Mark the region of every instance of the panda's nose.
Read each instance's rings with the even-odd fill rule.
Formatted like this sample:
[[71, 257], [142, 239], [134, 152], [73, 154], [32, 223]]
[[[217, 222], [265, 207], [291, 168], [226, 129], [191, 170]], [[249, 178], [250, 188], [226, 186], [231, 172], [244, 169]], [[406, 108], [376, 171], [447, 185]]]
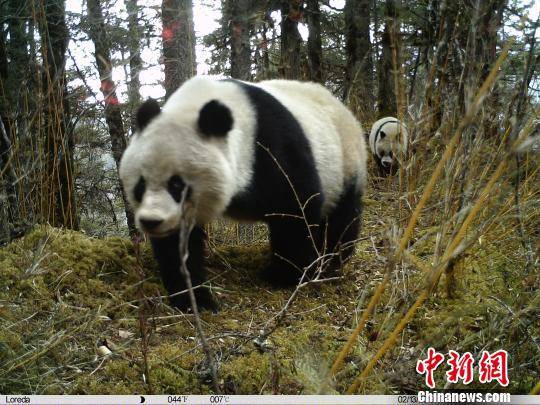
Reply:
[[386, 156], [381, 159], [381, 164], [382, 162], [383, 167], [388, 168], [392, 166], [393, 162], [393, 161], [390, 157]]
[[155, 229], [164, 222], [163, 221], [163, 220], [150, 219], [144, 218], [140, 218], [139, 220], [141, 224], [144, 229], [150, 231]]

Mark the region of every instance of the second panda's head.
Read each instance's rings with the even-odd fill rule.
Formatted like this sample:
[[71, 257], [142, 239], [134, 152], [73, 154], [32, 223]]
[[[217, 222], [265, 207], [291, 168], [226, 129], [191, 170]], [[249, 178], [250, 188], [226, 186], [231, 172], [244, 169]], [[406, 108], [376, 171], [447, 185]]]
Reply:
[[404, 125], [396, 119], [392, 117], [387, 117], [379, 120], [373, 125], [370, 135], [369, 143], [372, 151], [381, 170], [388, 174], [394, 174], [399, 166], [399, 161], [407, 151], [408, 134]]
[[[222, 212], [230, 201], [231, 185], [233, 174], [227, 158], [227, 137], [235, 123], [230, 109], [215, 98], [200, 104], [188, 104], [181, 108], [166, 109], [162, 111], [157, 102], [151, 98], [139, 108], [136, 118], [138, 131], [123, 154], [120, 166], [120, 175], [127, 198], [134, 210], [136, 225], [143, 231], [154, 237], [166, 236], [178, 230], [182, 215], [193, 215], [199, 223], [204, 223]], [[184, 207], [180, 206], [184, 191], [186, 196]]]

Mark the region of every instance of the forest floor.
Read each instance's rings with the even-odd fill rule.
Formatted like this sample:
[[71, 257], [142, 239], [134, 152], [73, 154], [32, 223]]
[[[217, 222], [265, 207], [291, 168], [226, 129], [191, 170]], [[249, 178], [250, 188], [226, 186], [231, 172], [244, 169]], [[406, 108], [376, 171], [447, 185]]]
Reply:
[[[92, 238], [82, 233], [39, 226], [0, 251], [0, 392], [11, 394], [160, 394], [210, 394], [209, 374], [191, 315], [174, 311], [158, 296], [163, 293], [148, 244], [141, 244], [138, 254], [131, 241], [122, 237]], [[397, 202], [392, 193], [372, 189], [365, 201], [362, 234], [353, 260], [347, 265], [341, 280], [303, 288], [282, 322], [261, 348], [253, 342], [262, 328], [283, 307], [293, 290], [274, 290], [257, 276], [270, 258], [266, 243], [237, 246], [214, 244], [209, 259], [210, 285], [220, 305], [219, 313], [202, 312], [202, 326], [217, 359], [219, 383], [223, 392], [231, 394], [301, 394], [344, 393], [415, 299], [426, 275], [423, 270], [404, 264], [398, 267], [376, 310], [342, 368], [332, 380], [328, 371], [382, 277], [386, 260], [386, 235], [381, 223], [397, 215]], [[528, 393], [540, 379], [539, 321], [540, 317], [540, 274], [524, 274], [524, 257], [518, 238], [500, 238], [496, 241], [480, 240], [466, 256], [450, 298], [443, 280], [401, 335], [393, 349], [379, 362], [358, 392], [366, 394], [414, 393], [425, 388], [424, 377], [415, 372], [417, 360], [425, 358], [428, 346], [446, 354], [451, 349], [460, 353], [503, 350], [509, 351], [509, 388], [500, 387], [497, 382], [480, 385], [477, 376], [467, 389]], [[432, 218], [428, 215], [420, 220], [411, 251], [429, 264], [435, 245]], [[435, 372], [437, 390], [445, 387], [445, 366]], [[144, 311], [138, 308], [142, 298], [147, 304]], [[446, 388], [466, 388], [459, 383]]]

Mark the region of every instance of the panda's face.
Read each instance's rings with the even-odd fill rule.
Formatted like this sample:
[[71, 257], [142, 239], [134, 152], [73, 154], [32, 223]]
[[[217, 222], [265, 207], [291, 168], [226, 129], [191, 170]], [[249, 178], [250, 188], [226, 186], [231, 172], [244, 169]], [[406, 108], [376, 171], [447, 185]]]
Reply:
[[400, 133], [398, 125], [388, 125], [387, 128], [380, 130], [375, 145], [375, 152], [384, 170], [391, 173], [395, 172], [399, 164], [399, 159], [405, 151], [403, 144], [404, 140], [406, 143], [406, 134]]
[[138, 228], [153, 236], [166, 236], [178, 229], [182, 215], [188, 215], [193, 213], [194, 204], [192, 187], [188, 186], [179, 174], [165, 175], [166, 181], [157, 180], [153, 171], [141, 170], [138, 176], [133, 176], [137, 181], [133, 186], [130, 173], [124, 183], [130, 204], [134, 208], [136, 224]]
[[[223, 153], [226, 143], [225, 135], [232, 128], [232, 119], [227, 108], [218, 102], [212, 101], [202, 107], [200, 111], [186, 114], [180, 118], [167, 112], [161, 112], [155, 101], [148, 101], [141, 106], [137, 115], [138, 132], [131, 141], [122, 158], [120, 169], [120, 175], [127, 198], [134, 211], [136, 224], [138, 228], [154, 237], [166, 236], [178, 230], [183, 215], [192, 216], [199, 222], [206, 222], [226, 207], [228, 195], [227, 187], [231, 175]], [[183, 206], [181, 199], [185, 194]], [[211, 113], [211, 119], [205, 116]]]
[[395, 166], [397, 162], [396, 158], [395, 153], [399, 151], [400, 147], [399, 143], [395, 134], [388, 134], [384, 131], [381, 130], [376, 144], [376, 153], [380, 160], [382, 165], [385, 169], [389, 169], [394, 166]]

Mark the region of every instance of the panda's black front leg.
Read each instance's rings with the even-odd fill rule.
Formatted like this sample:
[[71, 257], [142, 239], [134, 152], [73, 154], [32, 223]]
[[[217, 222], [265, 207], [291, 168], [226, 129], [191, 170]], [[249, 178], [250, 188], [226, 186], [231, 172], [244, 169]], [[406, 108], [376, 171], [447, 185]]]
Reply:
[[[287, 217], [277, 218], [268, 221], [270, 236], [270, 241], [273, 255], [271, 264], [265, 271], [264, 278], [272, 284], [276, 286], [295, 286], [299, 281], [305, 268], [313, 263], [317, 258], [317, 229], [311, 226], [311, 235], [306, 224], [302, 219], [298, 219]], [[313, 274], [314, 268], [307, 273], [307, 278]]]
[[[151, 238], [151, 242], [154, 254], [159, 266], [161, 277], [164, 285], [169, 295], [188, 289], [180, 270], [179, 243], [179, 234], [175, 233], [169, 236], [161, 238]], [[205, 273], [203, 264], [205, 240], [205, 234], [202, 228], [198, 227], [194, 227], [189, 237], [188, 250], [189, 254], [186, 265], [190, 273], [191, 281], [193, 287], [199, 286], [205, 282]], [[202, 286], [194, 289], [197, 304], [199, 309], [207, 308], [215, 312], [217, 308], [209, 290]], [[190, 308], [190, 301], [188, 291], [169, 298], [172, 305], [183, 311], [185, 311]]]

